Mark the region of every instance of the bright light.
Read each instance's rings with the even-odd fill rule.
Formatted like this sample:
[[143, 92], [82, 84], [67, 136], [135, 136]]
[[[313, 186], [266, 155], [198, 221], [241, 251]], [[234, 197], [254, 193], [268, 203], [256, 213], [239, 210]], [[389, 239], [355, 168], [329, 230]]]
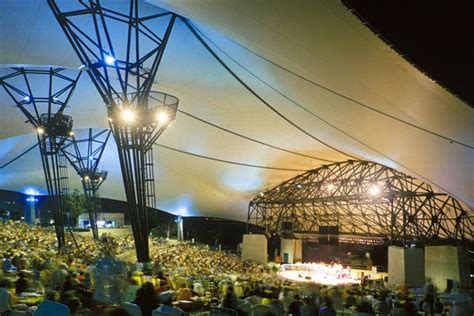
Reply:
[[29, 96], [25, 96], [23, 99], [24, 101], [29, 102], [31, 101], [29, 100], [31, 100]]
[[89, 158], [89, 160], [93, 160], [93, 156], [89, 156], [88, 160]]
[[33, 196], [31, 196], [26, 199], [28, 202], [36, 202], [39, 200]]
[[73, 136], [74, 134], [73, 130], [72, 132], [71, 130], [69, 133], [69, 136]]
[[27, 188], [25, 192], [24, 193], [30, 196], [35, 196], [40, 194], [39, 191], [33, 188]]
[[374, 184], [369, 187], [368, 192], [371, 196], [378, 196], [381, 192], [381, 190], [379, 186], [375, 184]]
[[40, 134], [40, 135], [44, 133], [45, 132], [44, 128], [40, 126], [41, 127], [37, 127], [37, 129], [36, 129], [38, 134]]
[[327, 191], [332, 192], [334, 190], [334, 186], [332, 183], [330, 184], [326, 187], [327, 189]]
[[102, 181], [104, 179], [101, 177], [99, 177], [99, 181]]
[[349, 267], [345, 268], [339, 264], [311, 263], [298, 263], [294, 264], [285, 264], [281, 265], [280, 269], [277, 273], [277, 277], [298, 282], [315, 283], [329, 285], [356, 284], [361, 282], [357, 278], [356, 274], [351, 271]]
[[89, 179], [89, 176], [85, 176], [84, 179], [84, 180], [89, 181], [90, 177]]
[[302, 189], [300, 188], [304, 187], [300, 184], [298, 184], [297, 187], [298, 189]]
[[262, 196], [263, 198], [264, 194], [263, 192], [262, 192], [260, 192], [260, 196]]
[[159, 122], [163, 124], [167, 122], [169, 118], [167, 113], [163, 111], [161, 111], [157, 113], [157, 119]]
[[113, 56], [109, 55], [105, 55], [104, 60], [107, 65], [114, 66], [116, 61], [116, 60]]
[[108, 120], [109, 122], [113, 122], [113, 119], [109, 117]]
[[135, 121], [136, 117], [136, 115], [133, 110], [127, 109], [123, 109], [120, 114], [123, 121], [127, 123], [131, 123]]

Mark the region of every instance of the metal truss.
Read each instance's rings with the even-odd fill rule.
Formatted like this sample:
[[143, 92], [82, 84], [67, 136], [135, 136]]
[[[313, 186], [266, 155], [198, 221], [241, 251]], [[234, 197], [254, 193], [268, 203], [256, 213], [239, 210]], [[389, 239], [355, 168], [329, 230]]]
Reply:
[[271, 189], [261, 193], [249, 203], [248, 223], [258, 225], [264, 232], [282, 234], [288, 233], [283, 223], [292, 222], [292, 233], [302, 238], [317, 235], [321, 226], [338, 226], [340, 234], [370, 236], [382, 236], [388, 238], [393, 242], [408, 242], [435, 243], [441, 240], [458, 241], [472, 241], [474, 237], [473, 230], [474, 218], [472, 210], [447, 194], [435, 192], [430, 185], [390, 168], [373, 162], [349, 160], [345, 162], [336, 163], [312, 170], [286, 181]]
[[37, 139], [39, 145], [48, 193], [52, 198], [52, 207], [54, 223], [59, 249], [63, 249], [65, 245], [64, 222], [62, 210], [61, 196], [66, 195], [68, 190], [67, 162], [60, 149], [71, 133], [73, 122], [72, 118], [63, 113], [72, 95], [81, 74], [76, 72], [55, 67], [45, 68], [34, 68], [14, 67], [7, 70], [8, 73], [0, 77], [0, 83], [17, 107], [26, 117], [28, 122], [36, 128]]
[[83, 188], [84, 194], [88, 202], [88, 211], [93, 238], [98, 240], [97, 213], [97, 204], [98, 190], [107, 177], [107, 171], [98, 169], [98, 167], [111, 132], [109, 129], [104, 129], [94, 134], [92, 128], [88, 128], [88, 137], [83, 139], [77, 139], [73, 134], [69, 140], [61, 149], [62, 152], [72, 166], [80, 177]]
[[48, 0], [48, 4], [81, 62], [89, 75], [107, 107], [110, 127], [116, 141], [135, 243], [138, 262], [149, 262], [148, 235], [148, 208], [154, 206], [155, 200], [152, 147], [156, 140], [175, 118], [179, 99], [166, 94], [152, 91], [154, 81], [176, 18], [173, 13], [167, 12], [145, 15], [140, 15], [139, 0], [129, 0], [125, 6], [123, 12], [115, 8], [121, 8], [121, 4], [108, 8], [103, 6], [99, 0], [79, 1], [65, 5], [62, 9], [56, 0]]

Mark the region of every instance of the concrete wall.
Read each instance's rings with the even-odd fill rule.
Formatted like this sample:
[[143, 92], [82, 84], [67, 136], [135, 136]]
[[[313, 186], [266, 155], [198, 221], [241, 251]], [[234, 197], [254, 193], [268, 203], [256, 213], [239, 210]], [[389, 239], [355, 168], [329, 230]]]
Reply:
[[288, 262], [285, 262], [286, 263], [294, 263], [295, 244], [295, 240], [293, 239], [287, 239], [281, 238], [281, 240], [280, 253], [284, 263], [285, 257], [285, 254], [289, 255], [288, 256]]
[[302, 262], [302, 240], [294, 239], [286, 239], [282, 238], [281, 240], [280, 253], [282, 257], [283, 259], [286, 252], [288, 255], [288, 263]]
[[426, 279], [431, 281], [440, 291], [444, 291], [447, 286], [447, 280], [453, 280], [458, 282], [462, 286], [469, 286], [469, 256], [467, 251], [463, 247], [447, 246], [427, 246], [425, 249], [425, 267]]
[[244, 234], [243, 237], [241, 258], [244, 260], [249, 260], [254, 261], [265, 264], [267, 263], [267, 240], [265, 235], [255, 234]]
[[400, 247], [390, 246], [388, 254], [388, 280], [389, 284], [397, 285], [401, 285], [405, 284], [409, 286], [423, 286], [425, 282], [424, 259], [423, 249], [417, 248], [413, 249]]
[[302, 252], [303, 246], [303, 241], [299, 239], [298, 239], [296, 240], [295, 241], [295, 246], [294, 261], [297, 262], [302, 262], [303, 260], [302, 261], [303, 256]]

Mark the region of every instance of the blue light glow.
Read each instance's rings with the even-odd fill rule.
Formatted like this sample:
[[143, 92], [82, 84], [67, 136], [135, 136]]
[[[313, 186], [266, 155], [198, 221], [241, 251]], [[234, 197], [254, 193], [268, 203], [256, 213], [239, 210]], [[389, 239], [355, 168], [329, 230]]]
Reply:
[[116, 61], [116, 60], [113, 56], [109, 55], [105, 55], [104, 58], [104, 60], [107, 65], [114, 66]]
[[29, 187], [31, 188], [27, 188], [24, 192], [26, 194], [31, 196], [35, 196], [40, 195], [40, 193], [37, 189], [33, 188]]
[[25, 96], [23, 99], [24, 101], [29, 102], [30, 102], [31, 98], [29, 96]]
[[40, 201], [39, 200], [33, 196], [31, 196], [27, 198], [26, 201], [27, 201], [32, 203]]

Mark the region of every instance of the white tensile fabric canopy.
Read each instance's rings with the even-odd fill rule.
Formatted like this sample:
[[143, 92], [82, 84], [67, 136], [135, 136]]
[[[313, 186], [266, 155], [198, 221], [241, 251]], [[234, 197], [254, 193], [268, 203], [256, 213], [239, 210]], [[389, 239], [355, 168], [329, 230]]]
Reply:
[[[253, 51], [302, 76], [381, 111], [473, 147], [474, 115], [473, 110], [404, 60], [360, 22], [341, 2], [330, 0], [306, 1], [196, 1], [150, 0], [141, 4], [141, 9], [148, 12], [168, 10], [188, 18], [220, 48], [266, 83], [326, 121], [317, 118], [280, 95], [250, 74], [211, 44], [224, 61], [255, 91], [285, 116], [306, 131], [328, 144], [353, 156], [383, 164], [428, 182], [473, 207], [474, 203], [474, 150], [412, 127], [368, 109], [317, 86], [275, 66], [249, 51]], [[306, 135], [278, 116], [240, 85], [201, 45], [182, 22], [178, 21], [174, 28], [158, 74], [155, 89], [177, 96], [181, 110], [233, 131], [272, 145], [308, 155], [334, 161], [350, 159]], [[246, 220], [248, 202], [259, 192], [303, 172], [265, 169], [236, 165], [204, 159], [156, 146], [155, 158], [157, 205], [162, 210], [181, 215], [201, 215]], [[81, 65], [44, 0], [5, 0], [0, 3], [0, 63], [5, 68], [11, 65], [59, 66], [76, 69]], [[314, 169], [327, 162], [295, 155], [260, 145], [235, 136], [179, 113], [176, 122], [159, 138], [158, 143], [192, 153], [215, 158], [249, 164], [299, 170]], [[25, 119], [2, 89], [0, 93], [0, 164], [32, 145], [36, 140], [31, 126], [24, 123]], [[89, 78], [84, 74], [65, 113], [73, 116], [76, 138], [89, 127], [107, 128], [106, 109]], [[14, 163], [0, 170], [0, 189], [23, 191], [31, 187], [45, 194], [44, 177], [38, 150], [34, 150]], [[101, 189], [101, 197], [125, 199], [115, 144], [109, 142], [100, 168], [109, 170], [109, 177]], [[71, 187], [79, 188], [79, 180], [71, 168], [69, 175]], [[120, 9], [127, 0], [101, 1]]]

